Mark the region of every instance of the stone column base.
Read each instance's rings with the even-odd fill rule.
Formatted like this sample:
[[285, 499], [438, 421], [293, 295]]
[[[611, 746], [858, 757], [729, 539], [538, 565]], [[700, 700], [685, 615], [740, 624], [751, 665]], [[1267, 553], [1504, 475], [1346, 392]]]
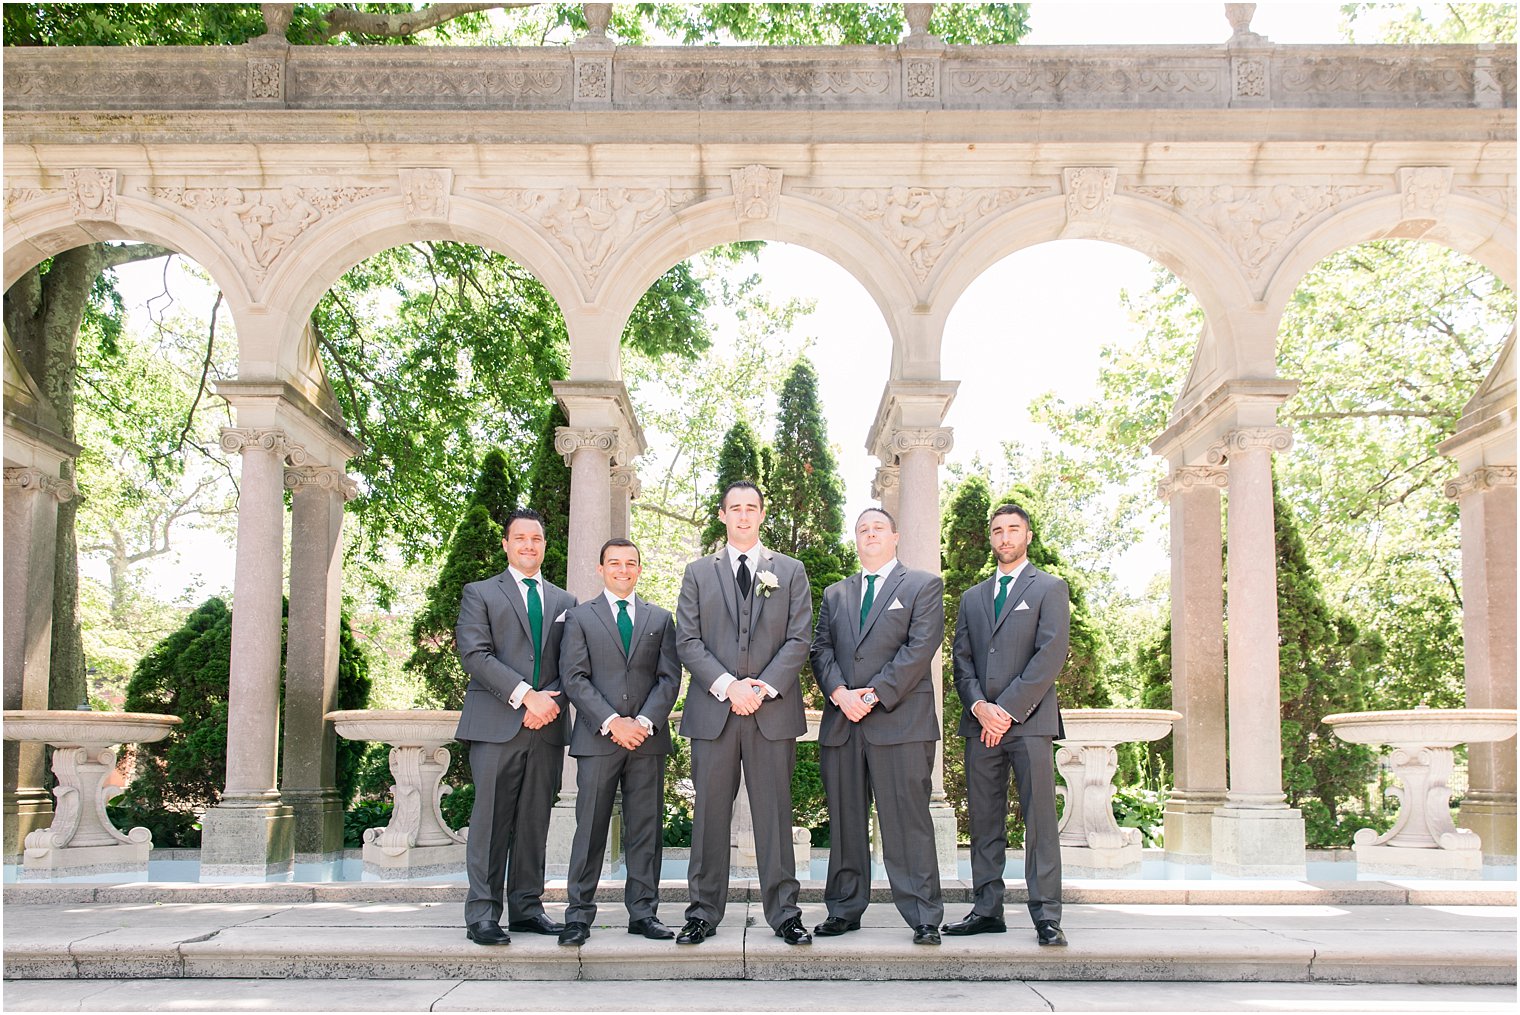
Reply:
[[1387, 845], [1357, 844], [1353, 846], [1359, 879], [1369, 874], [1375, 878], [1398, 877], [1435, 878], [1467, 880], [1482, 879], [1483, 853], [1477, 848], [1456, 849], [1404, 847]]
[[551, 811], [545, 856], [545, 878], [563, 878], [568, 876], [576, 822], [575, 817], [575, 798], [560, 798]]
[[1206, 865], [1212, 861], [1212, 832], [1214, 811], [1224, 804], [1224, 793], [1207, 793], [1183, 791], [1175, 791], [1168, 797], [1163, 816], [1164, 858], [1167, 862], [1188, 865]]
[[24, 850], [21, 880], [26, 881], [93, 876], [116, 873], [134, 873], [146, 877], [152, 840], [139, 842], [103, 845], [42, 848], [28, 848]]
[[287, 875], [292, 871], [294, 822], [291, 808], [275, 800], [251, 805], [224, 802], [208, 809], [202, 817], [201, 880], [225, 878], [247, 878], [264, 879], [272, 875]]
[[14, 792], [5, 792], [3, 806], [3, 852], [6, 864], [20, 862], [26, 837], [34, 831], [50, 827], [53, 821], [54, 811], [51, 795], [40, 787], [25, 787]]
[[293, 847], [295, 863], [323, 863], [342, 857], [344, 830], [344, 809], [335, 788], [281, 790], [281, 802], [291, 809], [293, 821]]
[[936, 857], [942, 882], [959, 880], [960, 876], [958, 869], [958, 831], [954, 809], [946, 802], [930, 803], [930, 812], [935, 834]]
[[395, 880], [426, 879], [461, 874], [466, 870], [466, 846], [462, 844], [411, 847], [398, 855], [389, 855], [376, 844], [366, 842], [362, 851], [365, 879]]
[[1285, 807], [1254, 809], [1225, 806], [1214, 810], [1212, 821], [1212, 867], [1215, 877], [1238, 878], [1264, 877], [1303, 880], [1307, 877], [1305, 862], [1305, 828], [1300, 810]]
[[1086, 846], [1061, 845], [1062, 876], [1084, 878], [1119, 878], [1132, 877], [1140, 873], [1143, 847], [1138, 840], [1118, 847], [1095, 848]]
[[1460, 807], [1456, 824], [1477, 834], [1480, 839], [1485, 864], [1514, 865], [1517, 852], [1516, 830], [1517, 826], [1516, 796], [1512, 795], [1489, 794], [1470, 790]]

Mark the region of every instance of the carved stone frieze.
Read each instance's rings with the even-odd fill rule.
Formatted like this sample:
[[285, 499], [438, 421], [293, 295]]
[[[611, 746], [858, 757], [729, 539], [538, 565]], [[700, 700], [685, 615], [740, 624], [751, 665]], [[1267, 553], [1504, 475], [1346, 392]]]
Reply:
[[887, 445], [894, 455], [902, 455], [916, 450], [927, 449], [933, 452], [941, 463], [953, 447], [953, 429], [948, 427], [929, 427], [925, 428], [903, 428], [892, 431]]
[[475, 64], [434, 66], [402, 65], [357, 66], [330, 60], [318, 62], [303, 52], [301, 61], [290, 62], [288, 88], [304, 101], [315, 100], [373, 106], [388, 100], [413, 102], [424, 98], [428, 105], [473, 106], [520, 101], [531, 106], [572, 97], [570, 64], [512, 62], [501, 66], [481, 67]]
[[736, 216], [742, 221], [774, 219], [778, 213], [783, 171], [756, 164], [731, 171]]
[[1073, 167], [1063, 169], [1063, 186], [1066, 196], [1066, 209], [1068, 224], [1079, 221], [1101, 222], [1106, 219], [1111, 207], [1117, 180], [1117, 170], [1112, 167]]
[[634, 62], [620, 63], [617, 86], [620, 97], [630, 99], [663, 99], [697, 104], [707, 100], [760, 102], [782, 96], [800, 97], [861, 96], [890, 97], [896, 68], [876, 68], [845, 64], [832, 65], [821, 59], [758, 60], [737, 59], [704, 61], [704, 65], [681, 68], [666, 63], [643, 65]]
[[1376, 185], [1297, 185], [1285, 183], [1267, 186], [1245, 187], [1226, 184], [1213, 186], [1130, 186], [1126, 192], [1171, 205], [1217, 234], [1252, 279], [1259, 278], [1265, 265], [1282, 249], [1287, 238], [1316, 217], [1353, 199], [1384, 189]]
[[1124, 95], [1158, 94], [1187, 96], [1220, 95], [1229, 87], [1224, 64], [1198, 62], [1169, 65], [1162, 61], [1117, 58], [1093, 61], [1021, 58], [998, 64], [980, 63], [972, 68], [952, 65], [947, 82], [948, 97], [1012, 95], [1031, 100], [1058, 97], [1067, 102]]
[[611, 77], [611, 59], [604, 57], [587, 57], [576, 60], [576, 100], [599, 100], [604, 101], [610, 99]]
[[1515, 197], [1515, 188], [1502, 186], [1469, 186], [1456, 188], [1456, 191], [1499, 206], [1507, 211], [1514, 207]]
[[557, 427], [555, 429], [555, 450], [564, 457], [567, 465], [571, 464], [576, 453], [584, 449], [591, 449], [612, 456], [618, 449], [618, 431], [614, 428]]
[[904, 70], [904, 97], [910, 100], [919, 99], [935, 99], [938, 95], [939, 87], [939, 63], [938, 59], [920, 58], [907, 60]]
[[1401, 216], [1404, 221], [1438, 218], [1445, 211], [1445, 199], [1451, 190], [1453, 170], [1448, 166], [1402, 167], [1398, 172], [1398, 179], [1401, 196]]
[[178, 205], [193, 212], [229, 241], [233, 250], [260, 280], [279, 257], [299, 235], [326, 215], [363, 200], [391, 192], [388, 187], [307, 187], [289, 185], [276, 189], [154, 187], [145, 190], [151, 197]]
[[1268, 68], [1265, 60], [1257, 57], [1241, 57], [1232, 60], [1233, 74], [1233, 97], [1237, 99], [1261, 99], [1268, 96]]
[[1218, 466], [1227, 463], [1231, 455], [1258, 450], [1264, 450], [1274, 453], [1286, 453], [1291, 449], [1293, 442], [1292, 431], [1282, 427], [1249, 427], [1232, 430], [1207, 450], [1206, 459], [1209, 465]]
[[283, 59], [263, 57], [253, 57], [248, 60], [247, 77], [248, 84], [247, 96], [250, 101], [283, 101], [285, 97], [285, 63]]
[[65, 175], [70, 209], [75, 218], [82, 221], [115, 221], [117, 212], [116, 200], [117, 172], [111, 169], [71, 169]]
[[945, 251], [973, 224], [992, 213], [1049, 191], [1049, 187], [941, 188], [898, 186], [872, 188], [824, 188], [802, 187], [789, 191], [839, 207], [873, 225], [904, 258], [918, 281], [926, 280]]
[[600, 272], [614, 250], [641, 227], [670, 212], [670, 193], [663, 188], [639, 187], [580, 188], [572, 185], [558, 188], [511, 189], [480, 192], [505, 202], [511, 208], [533, 220], [569, 254], [573, 263], [579, 267], [588, 283], [594, 285]]
[[5, 467], [3, 479], [6, 490], [36, 491], [50, 495], [60, 503], [74, 499], [78, 494], [77, 488], [72, 481], [51, 475], [38, 469], [29, 467]]
[[274, 454], [290, 466], [305, 466], [308, 460], [308, 454], [305, 448], [291, 440], [283, 429], [275, 428], [251, 428], [223, 427], [218, 441], [225, 454], [243, 454], [250, 450], [256, 450]]
[[1482, 492], [1499, 487], [1515, 487], [1517, 480], [1517, 468], [1513, 466], [1482, 466], [1460, 476], [1444, 485], [1444, 494], [1448, 499], [1457, 500], [1469, 492]]
[[7, 212], [26, 204], [51, 198], [68, 193], [64, 188], [51, 188], [24, 186], [6, 188], [4, 192], [4, 207]]
[[287, 468], [284, 473], [284, 488], [294, 491], [307, 490], [321, 490], [341, 495], [345, 502], [354, 500], [359, 494], [358, 484], [344, 470], [336, 467], [307, 465], [293, 468]]
[[399, 171], [406, 215], [408, 219], [417, 222], [446, 221], [448, 214], [450, 193], [452, 185], [452, 170], [444, 168], [407, 168]]
[[1220, 490], [1228, 488], [1228, 470], [1222, 466], [1181, 466], [1172, 469], [1168, 476], [1157, 483], [1157, 495], [1160, 500], [1167, 501], [1175, 494], [1191, 492], [1196, 489], [1215, 489]]
[[1459, 59], [1414, 61], [1404, 61], [1344, 55], [1285, 57], [1280, 58], [1279, 81], [1284, 93], [1369, 94], [1414, 94], [1463, 98], [1470, 96], [1474, 86], [1472, 64]]

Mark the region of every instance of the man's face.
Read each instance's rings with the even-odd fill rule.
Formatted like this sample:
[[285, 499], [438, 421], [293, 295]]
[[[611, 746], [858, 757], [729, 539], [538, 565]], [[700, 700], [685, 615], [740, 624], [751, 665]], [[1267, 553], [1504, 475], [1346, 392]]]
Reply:
[[512, 521], [503, 540], [503, 546], [510, 564], [527, 577], [535, 577], [541, 567], [546, 543], [542, 526], [532, 519], [520, 518]]
[[872, 511], [863, 514], [857, 524], [856, 532], [857, 550], [862, 565], [868, 571], [875, 571], [895, 556], [900, 535], [892, 530], [891, 525], [886, 516], [879, 512]]
[[606, 588], [618, 598], [623, 599], [630, 597], [641, 573], [641, 565], [638, 551], [635, 547], [625, 546], [613, 546], [607, 548], [598, 569]]
[[1032, 532], [1021, 516], [1012, 512], [998, 516], [991, 521], [991, 543], [999, 565], [1005, 569], [1016, 564], [1026, 556], [1028, 547], [1032, 539]]
[[718, 513], [719, 520], [725, 524], [728, 541], [742, 550], [754, 546], [759, 540], [760, 527], [765, 515], [758, 490], [739, 488], [730, 491]]

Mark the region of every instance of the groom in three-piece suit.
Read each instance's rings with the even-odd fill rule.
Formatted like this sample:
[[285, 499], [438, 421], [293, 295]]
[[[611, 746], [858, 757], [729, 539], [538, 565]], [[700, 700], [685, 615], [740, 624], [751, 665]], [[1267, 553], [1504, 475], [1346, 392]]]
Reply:
[[871, 893], [869, 810], [874, 797], [879, 814], [884, 860], [895, 904], [920, 945], [939, 945], [943, 908], [933, 825], [929, 809], [935, 746], [940, 737], [931, 668], [944, 633], [943, 582], [937, 575], [904, 567], [896, 557], [898, 538], [895, 519], [883, 509], [869, 508], [857, 519], [856, 540], [862, 571], [828, 587], [824, 592], [812, 648], [813, 671], [827, 701], [820, 728], [821, 768], [829, 806], [830, 860], [824, 896], [829, 916], [813, 930], [821, 938], [857, 930]]
[[469, 679], [455, 738], [467, 746], [475, 789], [466, 853], [468, 888], [464, 914], [468, 939], [483, 945], [506, 945], [510, 939], [500, 925], [504, 876], [510, 930], [557, 935], [564, 927], [546, 916], [542, 903], [550, 811], [559, 786], [568, 731], [557, 665], [566, 612], [576, 604], [573, 595], [542, 578], [540, 571], [545, 545], [544, 526], [538, 513], [523, 508], [510, 515], [502, 542], [510, 565], [505, 573], [464, 586], [455, 636], [462, 666]]
[[1064, 735], [1055, 683], [1066, 661], [1069, 645], [1070, 600], [1067, 583], [1032, 566], [1026, 554], [1034, 535], [1025, 509], [1006, 503], [994, 509], [990, 523], [992, 548], [999, 564], [992, 577], [972, 587], [961, 597], [953, 645], [955, 685], [964, 707], [959, 731], [965, 738], [974, 904], [970, 916], [943, 929], [951, 935], [1005, 932], [1003, 906], [1009, 771], [1011, 766], [1026, 824], [1024, 863], [1030, 912], [1040, 945], [1066, 945], [1061, 926], [1061, 863], [1056, 813], [1052, 745]]
[[720, 552], [691, 561], [684, 572], [676, 614], [678, 656], [691, 675], [680, 732], [690, 738], [695, 802], [692, 851], [688, 875], [690, 902], [677, 944], [699, 944], [714, 933], [724, 914], [729, 884], [731, 817], [742, 768], [752, 812], [764, 918], [787, 944], [808, 944], [812, 939], [801, 922], [791, 836], [792, 812], [790, 785], [796, 757], [796, 738], [807, 730], [799, 673], [807, 656], [811, 627], [811, 591], [801, 562], [760, 546], [759, 533], [764, 516], [763, 497], [753, 482], [739, 480], [724, 491], [718, 514], [726, 529], [728, 543]]
[[672, 745], [667, 720], [680, 690], [681, 668], [677, 658], [675, 625], [671, 613], [633, 594], [642, 569], [638, 546], [625, 538], [607, 540], [600, 551], [598, 571], [604, 582], [603, 592], [568, 612], [560, 655], [560, 672], [565, 691], [576, 710], [569, 751], [577, 760], [576, 824], [567, 882], [568, 905], [559, 944], [578, 946], [588, 941], [615, 793], [622, 791], [626, 869], [624, 900], [629, 917], [628, 932], [661, 941], [675, 937], [656, 917], [662, 845], [664, 769]]

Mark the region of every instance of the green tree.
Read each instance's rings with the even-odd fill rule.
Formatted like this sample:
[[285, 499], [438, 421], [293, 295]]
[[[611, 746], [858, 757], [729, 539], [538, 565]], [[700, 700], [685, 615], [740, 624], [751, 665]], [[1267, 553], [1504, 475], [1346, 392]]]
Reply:
[[944, 582], [945, 617], [943, 702], [944, 780], [946, 795], [956, 813], [958, 833], [961, 837], [969, 837], [969, 817], [963, 752], [960, 748], [959, 725], [963, 711], [961, 700], [954, 687], [952, 659], [953, 642], [961, 596], [989, 573], [991, 554], [989, 520], [992, 507], [990, 487], [980, 474], [971, 474], [956, 487], [942, 521], [942, 574]]
[[1367, 25], [1376, 36], [1372, 41], [1386, 43], [1514, 43], [1516, 39], [1516, 4], [1486, 3], [1389, 4], [1361, 2], [1342, 4], [1343, 32], [1349, 41], [1356, 41], [1358, 24]]
[[550, 406], [535, 451], [531, 472], [532, 491], [529, 502], [531, 508], [538, 512], [544, 520], [546, 544], [541, 570], [549, 580], [562, 587], [566, 582], [570, 508], [570, 469], [562, 455], [555, 450], [555, 433], [557, 429], [568, 425], [562, 408], [556, 403]]
[[707, 502], [709, 518], [700, 538], [703, 551], [712, 552], [722, 545], [726, 538], [726, 529], [716, 513], [721, 506], [722, 493], [733, 482], [747, 479], [758, 483], [761, 475], [760, 445], [748, 421], [741, 419], [728, 429], [719, 452], [717, 476], [712, 495]]

